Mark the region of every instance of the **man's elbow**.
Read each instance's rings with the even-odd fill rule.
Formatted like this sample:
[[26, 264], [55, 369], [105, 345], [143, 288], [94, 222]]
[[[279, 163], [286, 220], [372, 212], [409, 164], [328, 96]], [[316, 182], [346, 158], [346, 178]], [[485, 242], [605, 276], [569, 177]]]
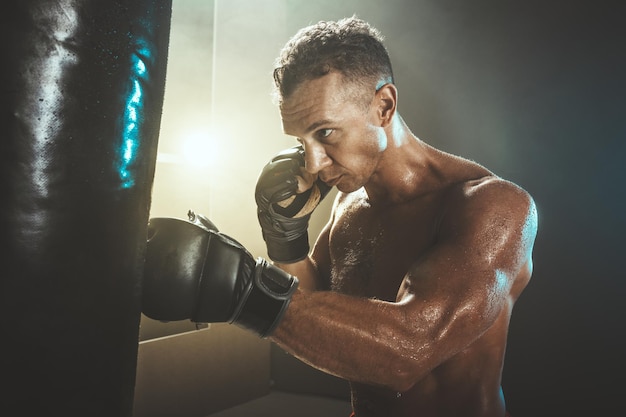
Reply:
[[427, 372], [418, 364], [413, 360], [405, 358], [401, 358], [394, 365], [393, 370], [390, 374], [390, 378], [386, 384], [388, 388], [399, 393], [407, 392], [412, 388], [427, 375]]

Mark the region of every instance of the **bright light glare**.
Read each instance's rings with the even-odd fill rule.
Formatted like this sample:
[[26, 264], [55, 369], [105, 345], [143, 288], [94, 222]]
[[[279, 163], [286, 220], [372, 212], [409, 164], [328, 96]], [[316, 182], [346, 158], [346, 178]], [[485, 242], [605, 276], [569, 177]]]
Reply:
[[216, 149], [209, 133], [198, 131], [188, 134], [183, 140], [183, 148], [182, 150], [185, 162], [196, 167], [205, 167], [210, 166], [215, 159]]

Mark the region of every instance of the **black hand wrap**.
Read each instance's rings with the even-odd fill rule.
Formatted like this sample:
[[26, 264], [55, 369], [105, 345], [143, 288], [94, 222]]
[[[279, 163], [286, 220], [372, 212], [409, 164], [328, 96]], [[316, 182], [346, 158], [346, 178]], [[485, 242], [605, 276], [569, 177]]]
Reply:
[[[309, 190], [303, 193], [297, 194], [298, 184], [297, 177], [302, 175], [302, 169], [305, 164], [303, 146], [297, 146], [281, 152], [264, 167], [258, 179], [255, 194], [255, 198], [257, 205], [257, 215], [267, 247], [269, 258], [276, 262], [287, 263], [292, 263], [306, 258], [310, 249], [308, 235], [308, 226], [312, 211], [326, 195], [330, 191], [330, 187], [318, 179]], [[278, 204], [290, 199], [289, 203]]]
[[228, 236], [218, 232], [216, 227], [204, 217], [194, 217], [190, 216], [190, 221], [170, 218], [155, 218], [150, 220], [144, 280], [143, 313], [154, 319], [168, 321], [189, 319], [195, 322], [209, 323], [224, 322], [233, 323], [258, 333], [262, 338], [270, 335], [281, 319], [298, 285], [298, 279], [261, 259], [255, 260], [241, 244]]

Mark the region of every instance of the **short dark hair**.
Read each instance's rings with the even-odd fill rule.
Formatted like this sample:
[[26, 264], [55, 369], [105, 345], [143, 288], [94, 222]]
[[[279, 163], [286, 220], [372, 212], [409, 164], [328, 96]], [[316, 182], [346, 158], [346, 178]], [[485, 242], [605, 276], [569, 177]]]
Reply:
[[380, 87], [379, 83], [393, 83], [393, 73], [389, 55], [383, 43], [383, 38], [380, 32], [368, 23], [353, 16], [336, 21], [321, 21], [298, 31], [285, 45], [276, 61], [273, 74], [278, 102], [288, 97], [302, 82], [321, 77], [333, 71], [341, 73], [348, 81], [363, 84], [376, 84], [376, 88]]

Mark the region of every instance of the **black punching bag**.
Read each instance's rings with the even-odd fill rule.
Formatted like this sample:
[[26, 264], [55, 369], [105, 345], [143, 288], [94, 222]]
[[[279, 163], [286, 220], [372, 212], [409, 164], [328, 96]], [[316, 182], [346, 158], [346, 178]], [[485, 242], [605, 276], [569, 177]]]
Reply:
[[9, 0], [1, 5], [0, 136], [0, 414], [7, 416], [128, 416], [132, 414], [140, 316], [141, 282], [150, 200], [163, 99], [172, 0]]

